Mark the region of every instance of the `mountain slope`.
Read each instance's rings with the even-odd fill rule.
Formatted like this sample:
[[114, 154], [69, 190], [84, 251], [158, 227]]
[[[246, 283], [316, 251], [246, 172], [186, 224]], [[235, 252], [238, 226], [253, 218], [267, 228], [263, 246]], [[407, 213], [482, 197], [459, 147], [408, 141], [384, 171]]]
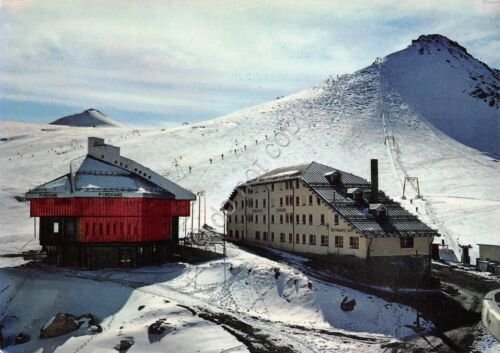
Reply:
[[[207, 222], [222, 229], [222, 216], [219, 210], [221, 204], [236, 184], [278, 167], [315, 161], [369, 178], [369, 158], [379, 158], [380, 188], [442, 233], [450, 246], [458, 251], [458, 243], [499, 243], [497, 221], [500, 217], [500, 189], [495, 181], [500, 175], [500, 169], [496, 160], [458, 142], [435, 127], [405, 100], [384, 63], [376, 64], [352, 74], [330, 79], [321, 85], [287, 97], [208, 121], [166, 130], [152, 129], [133, 130], [122, 128], [100, 130], [101, 137], [121, 147], [123, 155], [136, 160], [195, 192], [207, 191]], [[31, 239], [33, 226], [28, 217], [27, 205], [18, 203], [12, 197], [67, 172], [70, 160], [85, 153], [86, 137], [96, 133], [95, 129], [62, 128], [56, 131], [40, 131], [40, 125], [0, 123], [6, 136], [27, 135], [22, 139], [0, 144], [0, 160], [5, 167], [0, 177], [0, 191], [2, 235], [7, 248], [18, 248]], [[417, 191], [411, 186], [406, 188], [406, 200], [401, 199], [405, 176], [418, 177], [423, 198], [409, 203]], [[477, 247], [472, 250], [473, 257], [477, 255]], [[478, 106], [471, 103], [471, 110]]]
[[78, 127], [99, 127], [122, 126], [121, 124], [106, 115], [98, 110], [91, 108], [79, 113], [63, 117], [56, 120], [50, 123], [52, 125], [62, 125]]
[[500, 154], [500, 73], [474, 58], [459, 44], [439, 35], [421, 36], [405, 49], [388, 56], [383, 60], [382, 67], [384, 76], [394, 88], [398, 90], [405, 102], [424, 118], [449, 136], [467, 145], [489, 153]]

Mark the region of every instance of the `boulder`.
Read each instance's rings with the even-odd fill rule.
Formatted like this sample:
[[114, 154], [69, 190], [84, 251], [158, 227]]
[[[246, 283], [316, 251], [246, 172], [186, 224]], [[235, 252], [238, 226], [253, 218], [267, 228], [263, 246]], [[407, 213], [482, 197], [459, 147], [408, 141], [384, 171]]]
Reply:
[[128, 339], [121, 340], [120, 343], [115, 346], [115, 349], [120, 352], [126, 352], [134, 343], [134, 342], [133, 338], [126, 338]]
[[79, 329], [80, 325], [77, 318], [70, 314], [58, 313], [41, 328], [40, 333], [40, 338], [42, 339], [56, 337], [75, 331]]
[[25, 334], [21, 332], [15, 338], [15, 340], [14, 345], [18, 345], [23, 344], [29, 342], [30, 338], [29, 335]]

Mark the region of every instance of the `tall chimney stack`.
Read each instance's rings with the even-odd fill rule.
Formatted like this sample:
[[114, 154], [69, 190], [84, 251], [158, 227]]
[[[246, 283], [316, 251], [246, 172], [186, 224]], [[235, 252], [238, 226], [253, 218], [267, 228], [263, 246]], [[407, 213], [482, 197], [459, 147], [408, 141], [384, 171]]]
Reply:
[[376, 159], [371, 159], [371, 203], [378, 203], [378, 160]]

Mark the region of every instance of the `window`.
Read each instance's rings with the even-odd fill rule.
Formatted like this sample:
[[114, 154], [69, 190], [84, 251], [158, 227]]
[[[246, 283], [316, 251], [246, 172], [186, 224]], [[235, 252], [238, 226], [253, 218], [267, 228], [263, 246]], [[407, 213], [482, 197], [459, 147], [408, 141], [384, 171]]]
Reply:
[[328, 247], [329, 243], [329, 241], [328, 236], [324, 235], [321, 235], [321, 246], [325, 246]]
[[280, 201], [280, 207], [283, 207], [283, 199], [281, 196]]
[[296, 201], [295, 205], [298, 206], [300, 205], [300, 199], [297, 195], [296, 200]]
[[289, 221], [289, 214], [287, 214], [289, 213], [285, 214], [285, 223], [287, 223], [288, 225]]
[[274, 237], [275, 239], [274, 235], [274, 232], [271, 232], [271, 241], [274, 242]]
[[312, 234], [310, 234], [309, 237], [309, 245], [316, 245], [316, 235]]
[[325, 215], [323, 214], [321, 214], [320, 219], [320, 223], [321, 225], [325, 225]]
[[232, 216], [230, 214], [228, 217], [228, 223], [231, 223]]
[[266, 221], [266, 215], [263, 215], [263, 224], [266, 224], [267, 219]]
[[321, 203], [321, 201], [319, 197], [316, 198], [317, 202], [317, 205], [320, 205]]
[[414, 246], [414, 238], [412, 237], [401, 237], [400, 240], [400, 247], [403, 248], [413, 248]]
[[291, 233], [289, 233], [289, 243], [293, 243], [293, 234]]
[[239, 239], [239, 232], [237, 229], [235, 232], [235, 238], [238, 239]]
[[349, 240], [350, 245], [349, 243], [351, 249], [359, 249], [359, 238], [357, 237], [350, 237], [350, 242]]
[[233, 230], [229, 230], [229, 238], [233, 238]]
[[306, 242], [306, 234], [302, 234], [302, 244], [304, 244], [305, 246]]
[[312, 225], [313, 223], [313, 216], [311, 213], [309, 216], [309, 225]]
[[271, 190], [274, 191], [274, 183], [272, 183], [271, 186]]
[[60, 230], [60, 226], [59, 222], [54, 222], [53, 225], [53, 234], [59, 234]]
[[298, 215], [296, 215], [296, 224], [300, 224], [300, 216]]
[[280, 224], [283, 224], [283, 216], [281, 213], [280, 218]]
[[241, 231], [241, 237], [244, 238], [244, 231]]
[[311, 195], [309, 195], [309, 206], [312, 206], [313, 204], [313, 196]]
[[298, 245], [300, 242], [300, 234], [298, 233], [296, 233], [296, 240], [295, 240]]
[[258, 215], [255, 215], [255, 224], [258, 224], [259, 223], [258, 219], [259, 219]]
[[271, 215], [271, 224], [274, 224], [275, 220], [274, 215]]
[[339, 216], [340, 215], [336, 214], [334, 216], [334, 225], [339, 225]]
[[238, 206], [238, 202], [236, 201], [234, 203], [236, 209]]
[[262, 200], [263, 204], [263, 208], [266, 208], [266, 199], [264, 199]]
[[289, 186], [289, 182], [287, 180], [285, 183], [285, 190], [288, 190]]
[[260, 233], [261, 232], [257, 231], [255, 233], [255, 238], [256, 240], [260, 240]]
[[238, 222], [238, 217], [236, 214], [234, 217], [234, 223], [237, 224]]
[[267, 232], [263, 232], [263, 239], [264, 241], [268, 241], [268, 233]]
[[343, 236], [335, 236], [335, 247], [338, 248], [343, 248]]
[[297, 178], [296, 183], [296, 189], [299, 189], [299, 181]]
[[258, 203], [258, 199], [255, 199], [255, 208], [259, 208]]
[[286, 206], [289, 206], [289, 199], [288, 194], [285, 198], [285, 202]]
[[271, 207], [275, 207], [275, 202], [273, 197], [271, 200]]
[[286, 241], [285, 237], [285, 233], [280, 233], [280, 242], [285, 242]]
[[306, 224], [306, 215], [304, 215], [306, 214], [302, 215], [302, 224]]

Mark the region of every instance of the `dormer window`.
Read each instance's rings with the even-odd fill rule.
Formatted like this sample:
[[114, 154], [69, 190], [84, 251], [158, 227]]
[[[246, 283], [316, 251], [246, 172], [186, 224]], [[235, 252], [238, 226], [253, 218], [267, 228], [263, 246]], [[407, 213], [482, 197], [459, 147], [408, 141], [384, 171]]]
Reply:
[[349, 188], [347, 191], [347, 196], [351, 198], [356, 201], [361, 201], [363, 198], [363, 192], [358, 188]]
[[339, 171], [334, 171], [324, 174], [324, 175], [326, 179], [331, 183], [329, 184], [336, 184], [340, 182], [340, 178], [341, 176]]
[[370, 204], [369, 207], [369, 212], [373, 215], [378, 219], [383, 219], [387, 218], [388, 214], [388, 211], [386, 207], [382, 204]]
[[377, 210], [377, 216], [382, 219], [387, 217], [387, 209], [384, 207], [382, 207]]

